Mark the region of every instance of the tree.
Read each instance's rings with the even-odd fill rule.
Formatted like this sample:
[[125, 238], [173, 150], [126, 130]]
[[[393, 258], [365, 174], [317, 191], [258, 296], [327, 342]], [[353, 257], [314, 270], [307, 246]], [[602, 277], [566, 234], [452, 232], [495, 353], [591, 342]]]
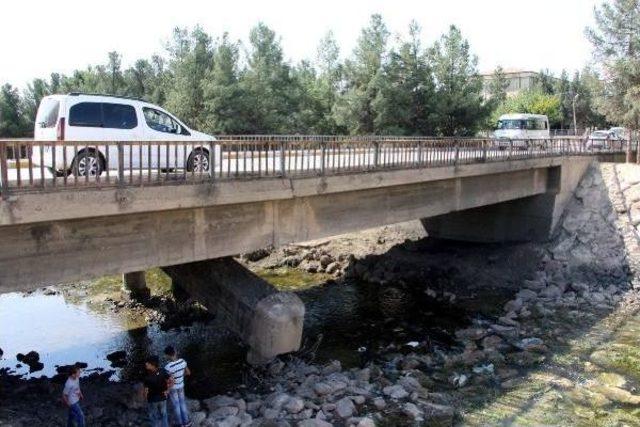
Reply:
[[308, 78], [305, 85], [307, 92], [313, 96], [316, 110], [316, 122], [313, 127], [314, 131], [320, 134], [327, 134], [344, 133], [345, 129], [339, 127], [332, 112], [333, 106], [335, 105], [342, 80], [344, 70], [342, 65], [339, 61], [339, 48], [332, 32], [330, 30], [321, 40], [317, 49], [316, 66], [318, 70], [312, 83]]
[[279, 40], [276, 36], [275, 32], [261, 22], [250, 31], [248, 58], [248, 67], [241, 78], [241, 88], [244, 94], [252, 102], [248, 102], [244, 110], [242, 119], [247, 126], [246, 130], [251, 133], [287, 133], [294, 129], [296, 124], [293, 114], [296, 110], [294, 94], [297, 90], [292, 86], [297, 82], [292, 78], [290, 66], [284, 62], [282, 50]]
[[500, 65], [495, 70], [489, 83], [488, 90], [489, 97], [492, 102], [496, 105], [498, 105], [505, 101], [507, 97], [507, 93], [506, 91], [509, 85], [509, 82], [503, 69]]
[[430, 67], [426, 56], [420, 42], [420, 27], [414, 20], [409, 26], [409, 39], [401, 43], [399, 50], [391, 50], [388, 63], [383, 66], [383, 71], [377, 74], [375, 85], [377, 92], [376, 97], [371, 104], [375, 115], [374, 124], [376, 133], [380, 134], [429, 135], [433, 134], [435, 126], [433, 122], [434, 96], [434, 85]]
[[494, 112], [494, 123], [501, 114], [517, 113], [540, 114], [548, 116], [551, 127], [556, 127], [561, 120], [560, 98], [556, 95], [549, 95], [539, 88], [534, 88], [519, 93], [516, 97], [509, 98]]
[[26, 89], [23, 94], [23, 100], [22, 98], [24, 118], [23, 119], [27, 124], [32, 125], [35, 123], [35, 119], [38, 107], [42, 98], [51, 93], [49, 85], [45, 80], [37, 78], [28, 84]]
[[23, 112], [21, 109], [21, 100], [18, 90], [9, 84], [4, 84], [0, 90], [0, 137], [7, 138], [16, 137], [20, 137], [25, 135], [26, 126], [23, 117]]
[[227, 134], [242, 133], [248, 128], [243, 119], [246, 99], [239, 83], [239, 43], [230, 41], [227, 33], [224, 33], [214, 50], [213, 65], [203, 82], [203, 94], [206, 113], [206, 121], [202, 130], [206, 132]]
[[587, 28], [586, 33], [593, 46], [594, 56], [602, 70], [604, 81], [603, 89], [598, 104], [601, 112], [612, 122], [635, 128], [640, 127], [640, 0], [613, 0], [603, 3], [595, 12], [596, 27]]
[[480, 126], [485, 123], [490, 111], [490, 106], [484, 104], [482, 97], [482, 81], [477, 71], [477, 58], [471, 54], [469, 43], [463, 38], [459, 29], [452, 25], [447, 34], [445, 34], [436, 42], [431, 50], [431, 55], [433, 63], [436, 89], [436, 106], [435, 117], [438, 124], [439, 133], [446, 136], [462, 136], [473, 135]]
[[372, 104], [377, 95], [380, 84], [378, 74], [381, 73], [384, 61], [389, 33], [380, 15], [375, 14], [371, 18], [368, 27], [362, 29], [358, 42], [351, 59], [347, 60], [345, 66], [345, 90], [337, 100], [333, 113], [337, 124], [353, 134], [372, 134], [375, 129], [375, 114]]
[[204, 81], [213, 64], [213, 50], [211, 38], [198, 26], [190, 32], [185, 29], [175, 28], [173, 38], [167, 47], [170, 54], [169, 70], [172, 76], [172, 83], [166, 93], [166, 107], [189, 125], [197, 129], [206, 127], [206, 116], [205, 101], [203, 91]]

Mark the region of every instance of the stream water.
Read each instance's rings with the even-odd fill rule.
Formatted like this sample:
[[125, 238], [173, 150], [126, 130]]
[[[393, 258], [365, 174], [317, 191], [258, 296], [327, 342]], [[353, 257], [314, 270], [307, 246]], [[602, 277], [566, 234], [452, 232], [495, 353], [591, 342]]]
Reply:
[[[4, 352], [0, 367], [24, 378], [55, 375], [57, 366], [81, 362], [87, 363], [87, 372], [110, 371], [112, 380], [135, 379], [139, 373], [143, 359], [148, 353], [162, 354], [162, 349], [169, 344], [175, 345], [189, 362], [193, 373], [188, 389], [192, 397], [200, 398], [223, 392], [242, 383], [249, 368], [244, 362], [245, 349], [240, 341], [215, 320], [165, 330], [138, 317], [132, 317], [123, 311], [98, 310], [84, 302], [66, 298], [63, 294], [47, 295], [39, 291], [28, 294], [15, 293], [0, 295], [0, 347]], [[358, 365], [380, 347], [428, 339], [433, 343], [449, 344], [451, 332], [469, 321], [467, 314], [436, 303], [425, 295], [422, 289], [402, 286], [381, 287], [357, 282], [319, 284], [313, 275], [300, 276], [300, 272], [291, 272], [291, 276], [280, 274], [274, 280], [281, 286], [291, 288], [293, 283], [304, 283], [303, 289], [297, 291], [307, 307], [303, 350], [314, 349], [315, 360], [319, 362], [338, 359], [346, 366]], [[33, 373], [16, 359], [17, 353], [26, 353], [33, 350], [39, 352], [44, 368]], [[119, 368], [113, 368], [105, 355], [118, 350], [127, 351], [127, 363]]]

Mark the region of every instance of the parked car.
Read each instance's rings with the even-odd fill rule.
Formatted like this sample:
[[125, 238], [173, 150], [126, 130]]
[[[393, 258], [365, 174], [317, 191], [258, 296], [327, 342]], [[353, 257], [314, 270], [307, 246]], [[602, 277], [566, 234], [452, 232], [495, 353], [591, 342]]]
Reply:
[[609, 129], [609, 132], [617, 139], [624, 140], [627, 136], [627, 129], [623, 127], [613, 127]]
[[592, 149], [607, 149], [612, 148], [613, 142], [621, 142], [621, 139], [614, 134], [613, 134], [608, 130], [598, 130], [592, 132], [588, 137], [586, 143], [586, 148], [591, 150]]
[[[107, 95], [72, 93], [65, 95], [53, 95], [44, 97], [40, 103], [36, 118], [34, 137], [35, 141], [86, 141], [92, 143], [85, 146], [80, 144], [77, 149], [69, 145], [47, 144], [43, 152], [36, 146], [32, 154], [33, 163], [48, 168], [52, 173], [96, 176], [108, 169], [118, 169], [118, 149], [116, 144], [100, 145], [100, 142], [120, 141], [125, 142], [142, 141], [150, 144], [123, 144], [125, 165], [133, 170], [150, 168], [157, 169], [184, 168], [188, 171], [209, 171], [211, 167], [209, 153], [211, 142], [217, 140], [213, 136], [191, 129], [173, 115], [158, 106], [141, 100]], [[159, 143], [163, 141], [172, 141], [170, 145]], [[214, 153], [214, 159], [220, 159], [219, 153]], [[178, 147], [173, 142], [185, 142]]]

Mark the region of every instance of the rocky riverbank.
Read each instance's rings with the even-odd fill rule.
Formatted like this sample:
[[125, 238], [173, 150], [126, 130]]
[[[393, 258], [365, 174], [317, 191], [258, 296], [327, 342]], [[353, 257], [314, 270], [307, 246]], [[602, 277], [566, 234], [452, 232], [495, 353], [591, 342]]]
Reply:
[[[267, 276], [277, 277], [283, 271], [302, 271], [320, 276], [338, 286], [351, 280], [378, 291], [372, 295], [389, 306], [384, 308], [384, 336], [373, 337], [361, 346], [356, 360], [319, 362], [317, 355], [326, 341], [309, 335], [301, 353], [284, 357], [261, 369], [248, 369], [244, 381], [224, 394], [190, 402], [195, 426], [331, 426], [495, 424], [504, 423], [546, 425], [638, 424], [635, 411], [640, 399], [635, 390], [640, 384], [640, 340], [636, 332], [640, 326], [638, 291], [640, 252], [637, 228], [640, 224], [640, 167], [607, 164], [593, 167], [578, 188], [554, 239], [547, 244], [475, 245], [427, 240], [417, 222], [337, 238], [248, 254], [242, 258], [249, 267]], [[62, 408], [54, 406], [60, 389], [54, 379], [21, 380], [4, 376], [0, 424], [14, 426], [63, 423]], [[91, 425], [142, 425], [145, 416], [132, 383], [108, 383], [103, 374], [84, 379], [87, 411]], [[394, 318], [411, 303], [453, 313], [464, 319], [457, 327], [442, 327], [442, 339], [409, 323], [394, 323]]]

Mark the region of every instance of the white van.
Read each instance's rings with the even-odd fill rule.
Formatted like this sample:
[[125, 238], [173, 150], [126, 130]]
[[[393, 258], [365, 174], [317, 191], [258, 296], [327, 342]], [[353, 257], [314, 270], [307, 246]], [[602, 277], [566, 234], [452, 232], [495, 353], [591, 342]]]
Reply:
[[[67, 95], [53, 95], [44, 97], [40, 103], [35, 121], [34, 140], [39, 141], [83, 141], [92, 142], [87, 147], [80, 145], [77, 149], [67, 144], [64, 156], [62, 146], [55, 147], [55, 165], [52, 147], [46, 146], [41, 155], [38, 145], [33, 148], [32, 159], [35, 165], [42, 164], [53, 173], [96, 176], [108, 169], [118, 169], [117, 145], [100, 145], [100, 142], [117, 141], [123, 142], [138, 141], [150, 141], [149, 145], [124, 144], [124, 157], [126, 166], [132, 169], [162, 168], [167, 169], [176, 165], [189, 171], [207, 172], [210, 168], [209, 156], [210, 142], [216, 140], [213, 136], [190, 129], [178, 119], [160, 107], [137, 99], [104, 95], [71, 93]], [[166, 144], [153, 143], [155, 141], [194, 142], [178, 147], [172, 144], [168, 150]], [[215, 158], [219, 160], [219, 153], [215, 153]]]
[[500, 116], [494, 133], [494, 137], [499, 140], [498, 143], [500, 147], [511, 144], [512, 139], [513, 145], [519, 148], [528, 146], [526, 140], [533, 139], [546, 139], [550, 138], [550, 131], [548, 118], [546, 115], [528, 114], [507, 114]]

